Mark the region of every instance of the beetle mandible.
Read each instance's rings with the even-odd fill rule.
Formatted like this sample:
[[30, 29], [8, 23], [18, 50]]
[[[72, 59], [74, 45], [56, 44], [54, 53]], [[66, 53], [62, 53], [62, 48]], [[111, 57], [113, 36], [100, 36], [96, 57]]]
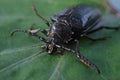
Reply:
[[[39, 14], [35, 6], [32, 7], [38, 17], [42, 19], [48, 27], [48, 29], [42, 29], [44, 30], [39, 29], [35, 29], [31, 28], [28, 30], [22, 30], [20, 29], [14, 30], [11, 32], [11, 36], [16, 32], [22, 32], [30, 34], [31, 36], [35, 36], [36, 37], [41, 41], [45, 43], [46, 43], [46, 51], [50, 54], [55, 53], [57, 50], [57, 48], [61, 48], [61, 49], [75, 53], [76, 53], [76, 55], [80, 60], [82, 62], [86, 65], [92, 68], [98, 72], [100, 75], [100, 69], [93, 63], [80, 53], [79, 47], [79, 43], [78, 39], [82, 38], [84, 37], [89, 39], [93, 41], [105, 40], [110, 37], [109, 36], [100, 38], [93, 38], [89, 37], [89, 33], [90, 34], [103, 29], [116, 30], [120, 29], [120, 27], [118, 26], [114, 27], [102, 26], [104, 25], [98, 26], [96, 28], [96, 26], [102, 19], [101, 15], [101, 11], [98, 9], [87, 5], [79, 4], [78, 5], [67, 8], [55, 14], [51, 17], [51, 23]], [[76, 48], [75, 50], [65, 47], [65, 45], [70, 43], [71, 42], [75, 42], [76, 44]], [[47, 39], [37, 34], [36, 33], [40, 31], [47, 36]]]

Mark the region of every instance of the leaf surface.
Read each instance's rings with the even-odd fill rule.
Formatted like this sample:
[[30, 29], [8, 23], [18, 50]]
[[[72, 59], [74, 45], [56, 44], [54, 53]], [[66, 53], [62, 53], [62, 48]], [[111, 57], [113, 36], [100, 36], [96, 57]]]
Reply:
[[[41, 52], [42, 50], [40, 46], [44, 45], [44, 44], [34, 37], [32, 37], [26, 34], [22, 33], [17, 33], [12, 37], [10, 37], [9, 33], [14, 29], [28, 29], [30, 25], [34, 23], [36, 24], [35, 28], [39, 28], [40, 25], [42, 29], [43, 28], [47, 28], [47, 27], [35, 14], [31, 7], [33, 3], [36, 6], [40, 13], [42, 15], [49, 20], [50, 16], [58, 11], [67, 7], [73, 5], [80, 3], [82, 3], [89, 4], [93, 6], [98, 7], [103, 11], [105, 10], [103, 4], [103, 0], [68, 0], [18, 0], [0, 0], [0, 80], [119, 80], [120, 78], [120, 62], [119, 64], [120, 58], [119, 60], [120, 54], [120, 31], [113, 31], [103, 30], [91, 35], [91, 37], [96, 37], [108, 36], [112, 36], [112, 38], [105, 41], [91, 43], [89, 40], [85, 39], [81, 39], [80, 42], [81, 53], [90, 59], [90, 60], [98, 65], [101, 71], [101, 75], [98, 74], [93, 70], [86, 66], [78, 60], [75, 54], [66, 51], [65, 50], [64, 55], [48, 55], [47, 52]], [[118, 20], [117, 22], [108, 24], [109, 25], [115, 25], [120, 23]], [[71, 44], [72, 48], [74, 49], [75, 45]], [[104, 11], [103, 14], [104, 16]]]

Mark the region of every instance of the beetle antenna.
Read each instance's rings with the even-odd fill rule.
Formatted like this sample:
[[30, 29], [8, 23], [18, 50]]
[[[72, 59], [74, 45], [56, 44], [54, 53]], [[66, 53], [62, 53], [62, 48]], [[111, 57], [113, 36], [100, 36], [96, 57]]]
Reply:
[[16, 29], [14, 30], [10, 33], [10, 36], [12, 36], [17, 32], [22, 32], [27, 33], [29, 31], [20, 29]]
[[36, 34], [40, 29], [32, 30], [28, 30], [16, 29], [17, 30], [13, 30], [10, 34], [12, 36], [17, 32], [19, 32], [28, 33], [29, 35], [37, 37], [40, 41], [42, 41], [46, 43], [48, 43], [46, 39]]
[[48, 20], [47, 20], [38, 13], [38, 11], [34, 5], [32, 5], [32, 9], [34, 10], [36, 15], [44, 21], [47, 25], [48, 26], [50, 26], [50, 24]]

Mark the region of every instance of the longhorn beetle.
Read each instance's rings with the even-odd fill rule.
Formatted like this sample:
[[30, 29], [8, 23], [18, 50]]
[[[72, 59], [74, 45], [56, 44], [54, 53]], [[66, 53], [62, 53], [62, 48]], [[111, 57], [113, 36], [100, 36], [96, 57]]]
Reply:
[[[35, 29], [31, 28], [28, 30], [24, 30], [18, 29], [14, 30], [11, 32], [11, 36], [16, 32], [22, 32], [30, 34], [31, 36], [35, 36], [36, 37], [41, 41], [45, 43], [46, 43], [45, 50], [50, 54], [55, 53], [57, 50], [57, 48], [61, 48], [61, 49], [75, 53], [76, 53], [76, 55], [79, 59], [82, 62], [86, 65], [94, 69], [95, 70], [100, 74], [100, 69], [93, 63], [80, 53], [79, 47], [79, 43], [78, 39], [82, 38], [84, 37], [89, 39], [93, 41], [105, 40], [110, 37], [108, 36], [100, 38], [93, 38], [89, 37], [89, 33], [90, 34], [103, 29], [116, 30], [120, 29], [120, 27], [119, 26], [115, 27], [102, 26], [96, 27], [96, 26], [102, 19], [100, 10], [90, 6], [81, 4], [78, 4], [78, 5], [67, 8], [55, 14], [51, 17], [51, 23], [39, 14], [35, 6], [32, 7], [38, 17], [42, 19], [48, 27], [48, 29]], [[75, 50], [65, 47], [65, 45], [72, 43], [70, 42], [75, 42], [76, 44], [76, 48]], [[37, 34], [36, 33], [40, 31], [47, 36], [47, 39]]]

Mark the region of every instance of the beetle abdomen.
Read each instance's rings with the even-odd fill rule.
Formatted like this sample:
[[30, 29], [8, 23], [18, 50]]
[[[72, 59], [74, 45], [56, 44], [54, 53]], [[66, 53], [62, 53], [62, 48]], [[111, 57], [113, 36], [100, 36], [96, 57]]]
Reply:
[[100, 21], [101, 16], [101, 12], [97, 9], [96, 8], [85, 5], [78, 5], [74, 7], [73, 6], [73, 10], [69, 16], [68, 18], [67, 16], [67, 19], [71, 26], [73, 30], [77, 30], [73, 32], [79, 31], [83, 32], [92, 28]]
[[[86, 5], [80, 4], [69, 8], [67, 8], [55, 14], [51, 17], [51, 19], [53, 22], [53, 23], [55, 22], [60, 23], [60, 21], [64, 21], [67, 22], [68, 26], [66, 27], [70, 27], [71, 30], [73, 34], [72, 36], [75, 38], [90, 31], [91, 30], [98, 24], [101, 19], [101, 12], [97, 9], [93, 7]], [[63, 27], [62, 25], [61, 27]]]

